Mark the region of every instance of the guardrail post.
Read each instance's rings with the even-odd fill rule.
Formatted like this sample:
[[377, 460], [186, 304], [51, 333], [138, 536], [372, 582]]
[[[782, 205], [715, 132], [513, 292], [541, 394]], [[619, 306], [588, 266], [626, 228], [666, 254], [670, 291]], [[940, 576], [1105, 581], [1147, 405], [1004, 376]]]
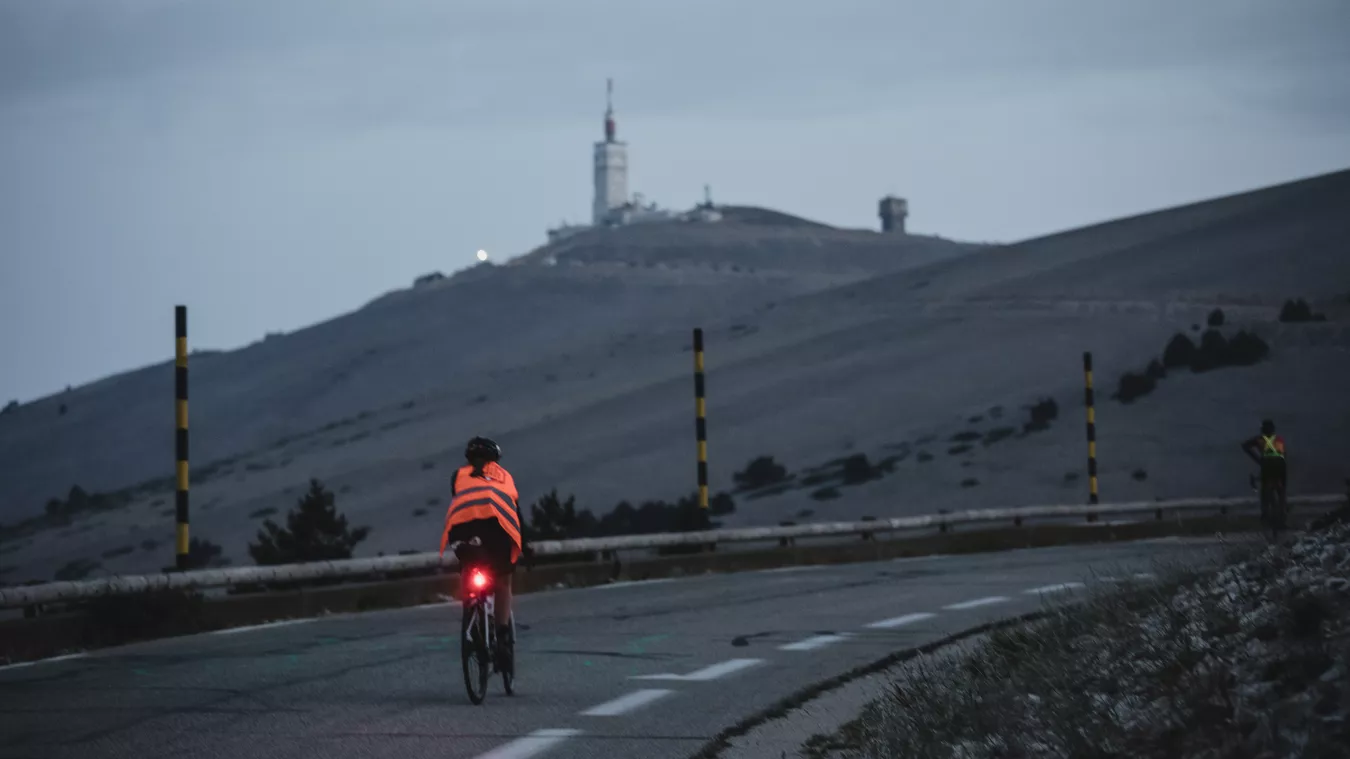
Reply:
[[[869, 531], [865, 531], [861, 533], [861, 539], [864, 541], [870, 541], [874, 539], [873, 533]], [[860, 521], [867, 522], [875, 521], [875, 517], [871, 516], [862, 516]]]
[[[1086, 424], [1088, 448], [1089, 504], [1099, 504], [1098, 485], [1098, 474], [1096, 456], [1095, 411], [1095, 401], [1093, 385], [1093, 365], [1091, 352], [1084, 352], [1083, 361], [1085, 385]], [[1097, 518], [1096, 513], [1090, 513], [1087, 517], [1087, 522], [1095, 522]]]
[[1020, 515], [1014, 516], [1014, 526], [1020, 528], [1023, 524], [1023, 519]]
[[1156, 521], [1162, 521], [1164, 517], [1162, 507], [1155, 510]]
[[175, 364], [176, 474], [176, 568], [182, 571], [189, 569], [189, 497], [188, 396], [187, 309], [185, 305], [177, 305], [175, 310], [176, 355]]
[[[790, 537], [783, 537], [779, 539], [779, 547], [787, 547], [795, 545], [794, 539]], [[797, 524], [793, 521], [779, 521], [779, 527], [791, 527]]]
[[695, 367], [694, 381], [696, 416], [697, 468], [698, 504], [706, 520], [709, 506], [708, 488], [706, 409], [703, 330], [695, 327], [693, 335], [693, 344]]

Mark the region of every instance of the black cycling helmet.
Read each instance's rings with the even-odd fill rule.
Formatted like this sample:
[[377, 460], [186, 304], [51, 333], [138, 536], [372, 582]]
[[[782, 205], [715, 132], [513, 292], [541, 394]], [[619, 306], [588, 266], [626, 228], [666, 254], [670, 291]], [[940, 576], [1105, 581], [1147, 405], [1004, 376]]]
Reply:
[[468, 443], [465, 450], [465, 458], [470, 461], [479, 460], [494, 462], [500, 461], [501, 455], [501, 448], [497, 443], [490, 439], [483, 437], [474, 437]]
[[1265, 419], [1262, 421], [1261, 428], [1262, 434], [1267, 435], [1275, 434], [1275, 425], [1273, 421], [1269, 419]]

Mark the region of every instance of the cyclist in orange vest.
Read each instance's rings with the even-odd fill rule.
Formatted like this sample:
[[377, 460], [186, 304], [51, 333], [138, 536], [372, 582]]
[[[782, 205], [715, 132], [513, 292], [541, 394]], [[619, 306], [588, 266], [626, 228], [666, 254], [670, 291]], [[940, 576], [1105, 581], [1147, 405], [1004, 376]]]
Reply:
[[462, 542], [457, 551], [462, 567], [465, 558], [474, 557], [475, 552], [468, 542], [476, 536], [481, 542], [475, 557], [487, 562], [495, 582], [495, 614], [498, 640], [503, 643], [503, 650], [496, 653], [507, 668], [511, 651], [510, 627], [512, 600], [511, 578], [522, 552], [528, 557], [533, 554], [523, 540], [517, 490], [512, 475], [499, 464], [501, 450], [497, 443], [487, 438], [475, 437], [468, 442], [464, 455], [468, 463], [456, 471], [451, 482], [452, 498], [447, 512], [440, 550], [442, 555], [450, 542]]
[[1267, 486], [1275, 486], [1283, 510], [1287, 514], [1287, 465], [1285, 451], [1285, 443], [1282, 437], [1276, 434], [1273, 420], [1267, 419], [1262, 422], [1260, 435], [1251, 438], [1242, 442], [1242, 448], [1260, 467], [1262, 493]]

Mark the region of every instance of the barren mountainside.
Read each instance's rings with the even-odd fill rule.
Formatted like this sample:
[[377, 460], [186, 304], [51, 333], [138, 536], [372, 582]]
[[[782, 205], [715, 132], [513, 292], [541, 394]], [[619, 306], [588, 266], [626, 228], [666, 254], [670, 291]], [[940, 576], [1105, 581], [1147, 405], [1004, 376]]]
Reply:
[[[312, 475], [333, 486], [344, 513], [374, 529], [362, 553], [434, 548], [447, 477], [467, 436], [486, 433], [499, 439], [527, 502], [554, 487], [599, 514], [620, 500], [673, 499], [694, 489], [691, 327], [707, 331], [709, 443], [713, 490], [732, 490], [734, 473], [756, 456], [771, 455], [789, 470], [789, 480], [759, 492], [739, 494], [729, 525], [928, 512], [939, 509], [1081, 501], [1085, 496], [1081, 354], [1090, 349], [1096, 362], [1102, 500], [1244, 494], [1249, 467], [1236, 445], [1265, 416], [1275, 416], [1291, 445], [1293, 491], [1337, 490], [1347, 471], [1350, 286], [1350, 171], [998, 247], [783, 222], [765, 212], [721, 225], [659, 224], [586, 232], [501, 266], [485, 266], [378, 298], [356, 312], [239, 350], [192, 357], [193, 534], [216, 541], [238, 563], [264, 512], [288, 509]], [[78, 483], [87, 490], [113, 490], [172, 474], [172, 372], [168, 361], [23, 406], [0, 417], [0, 522], [30, 517]], [[107, 572], [159, 568], [173, 530], [168, 480], [115, 509], [0, 544], [0, 582], [47, 576], [75, 556], [100, 556]], [[1198, 343], [1255, 334], [1269, 351], [1257, 361], [1222, 363], [1201, 372], [1175, 366], [1130, 404], [1109, 398], [1124, 372], [1141, 373], [1179, 331]], [[1325, 322], [1281, 322], [1281, 307], [1303, 297]], [[464, 333], [491, 327], [494, 337], [470, 353], [457, 348]], [[867, 455], [861, 477], [843, 473], [837, 459]], [[1204, 334], [1215, 307], [1225, 314], [1213, 337]], [[117, 553], [146, 540], [164, 546]]]

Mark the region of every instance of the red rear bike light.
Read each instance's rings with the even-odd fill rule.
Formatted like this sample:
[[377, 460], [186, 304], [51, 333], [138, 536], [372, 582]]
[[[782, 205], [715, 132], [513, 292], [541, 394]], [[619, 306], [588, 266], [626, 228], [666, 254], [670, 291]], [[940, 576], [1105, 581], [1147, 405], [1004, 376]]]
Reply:
[[477, 570], [472, 573], [470, 578], [471, 586], [475, 589], [480, 590], [486, 587], [488, 583], [488, 578], [486, 574]]

